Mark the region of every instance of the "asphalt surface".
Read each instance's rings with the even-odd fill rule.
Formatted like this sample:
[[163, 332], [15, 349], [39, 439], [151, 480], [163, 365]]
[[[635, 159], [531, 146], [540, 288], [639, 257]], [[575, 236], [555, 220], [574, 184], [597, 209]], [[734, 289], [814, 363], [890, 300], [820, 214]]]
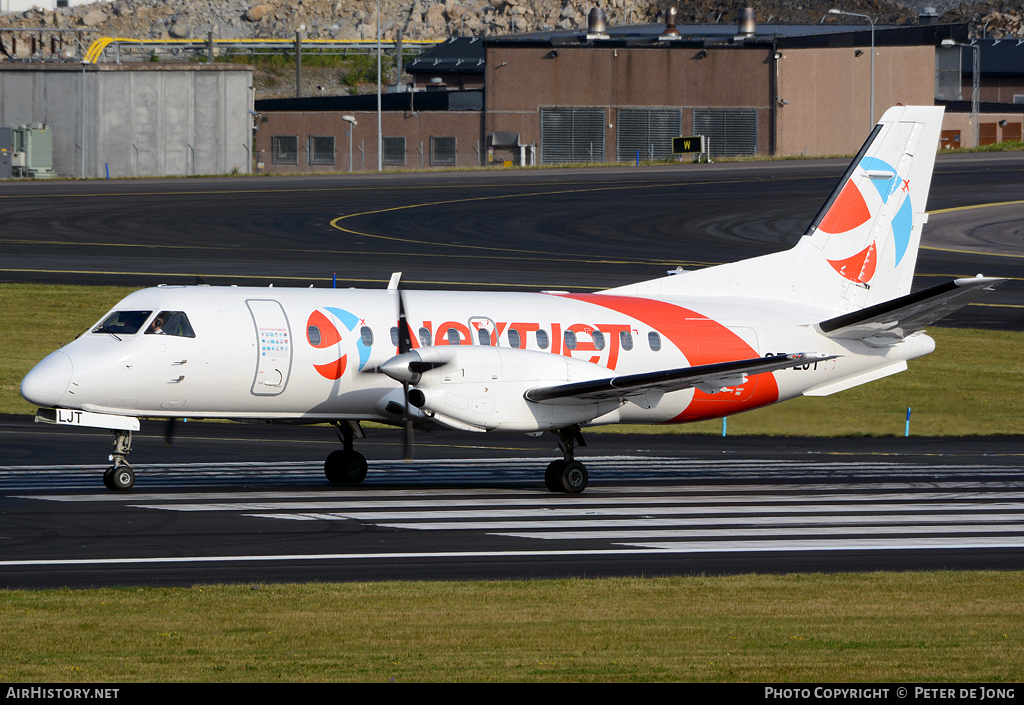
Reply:
[[[661, 276], [669, 267], [701, 267], [787, 249], [798, 239], [845, 169], [844, 159], [676, 166], [409, 174], [28, 183], [0, 183], [1, 245], [0, 280], [145, 286], [166, 283], [319, 286], [384, 286], [393, 271], [403, 271], [406, 288], [437, 288], [589, 291]], [[1024, 258], [1018, 250], [1024, 203], [997, 208], [935, 213], [926, 229], [914, 287], [923, 288], [956, 276], [990, 275], [1015, 278], [983, 302], [950, 317], [945, 324], [1024, 329]], [[928, 206], [933, 211], [1018, 201], [1024, 191], [1024, 154], [940, 155]]]
[[[591, 485], [582, 496], [554, 495], [543, 488], [542, 470], [555, 454], [551, 438], [448, 433], [419, 435], [415, 462], [402, 464], [399, 433], [375, 430], [357, 446], [370, 459], [370, 476], [359, 487], [333, 488], [322, 478], [322, 460], [338, 443], [327, 428], [231, 424], [181, 424], [173, 446], [163, 445], [161, 424], [145, 423], [131, 456], [140, 477], [132, 494], [107, 494], [99, 480], [111, 442], [107, 432], [49, 427], [0, 417], [0, 586], [37, 587], [293, 580], [452, 579], [947, 568], [1020, 568], [1024, 554], [1021, 494], [1024, 439], [769, 439], [587, 434], [589, 447], [579, 454], [591, 470]], [[659, 276], [674, 266], [699, 267], [777, 251], [793, 245], [847, 165], [842, 159], [802, 162], [471, 173], [24, 183], [0, 183], [0, 281], [143, 285], [166, 283], [331, 286], [382, 286], [399, 269], [408, 288], [593, 290]], [[935, 174], [915, 288], [977, 273], [1014, 278], [991, 296], [944, 321], [948, 325], [1024, 330], [1024, 260], [1019, 249], [1024, 187], [1024, 155], [940, 155]]]

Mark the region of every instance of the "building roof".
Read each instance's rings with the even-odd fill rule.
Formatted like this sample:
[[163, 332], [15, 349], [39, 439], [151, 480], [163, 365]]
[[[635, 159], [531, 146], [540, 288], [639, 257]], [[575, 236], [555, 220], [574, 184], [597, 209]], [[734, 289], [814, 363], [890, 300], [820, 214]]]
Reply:
[[[1024, 40], [1020, 41], [1013, 39], [996, 40], [990, 39], [979, 39], [971, 43], [978, 46], [980, 51], [979, 64], [981, 75], [1024, 75]], [[973, 74], [973, 50], [961, 51], [961, 69], [963, 74]]]
[[417, 56], [405, 65], [405, 71], [411, 74], [424, 73], [438, 74], [453, 73], [484, 73], [484, 43], [481, 37], [452, 37]]
[[[658, 41], [665, 30], [665, 24], [655, 24], [609, 27], [606, 32], [607, 38], [588, 40], [586, 29], [537, 32], [486, 38], [484, 44], [506, 46], [520, 44], [560, 46], [587, 45], [615, 47], [629, 46], [658, 48], [673, 45], [716, 47], [772, 44], [779, 48], [790, 48], [866, 46], [870, 44], [872, 31], [867, 22], [856, 24], [757, 24], [755, 35], [739, 37], [736, 24], [677, 24], [680, 38], [669, 41]], [[942, 39], [951, 38], [962, 43], [967, 41], [968, 24], [928, 25], [874, 26], [874, 39], [876, 46], [938, 45]]]
[[[438, 111], [483, 110], [483, 90], [468, 90], [466, 91], [426, 91], [391, 93], [381, 94], [382, 111]], [[350, 96], [331, 96], [256, 100], [254, 108], [258, 113], [271, 112], [369, 112], [377, 110], [377, 95], [373, 94]]]

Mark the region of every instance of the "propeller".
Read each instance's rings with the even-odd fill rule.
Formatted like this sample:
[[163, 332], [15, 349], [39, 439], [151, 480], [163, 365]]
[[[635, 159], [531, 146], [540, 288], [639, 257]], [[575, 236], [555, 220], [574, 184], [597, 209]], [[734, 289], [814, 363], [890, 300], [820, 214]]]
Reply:
[[[411, 337], [406, 317], [402, 291], [398, 288], [401, 272], [393, 273], [389, 288], [394, 288], [398, 297], [398, 346], [399, 356], [408, 353], [412, 350]], [[413, 459], [413, 423], [409, 408], [409, 398], [410, 384], [408, 380], [403, 380], [403, 424], [405, 429], [404, 440], [404, 458], [407, 462]]]

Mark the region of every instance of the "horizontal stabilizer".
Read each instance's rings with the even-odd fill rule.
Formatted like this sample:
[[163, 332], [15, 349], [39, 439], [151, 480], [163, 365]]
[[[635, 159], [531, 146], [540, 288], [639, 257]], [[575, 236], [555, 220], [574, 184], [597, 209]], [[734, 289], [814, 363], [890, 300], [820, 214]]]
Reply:
[[561, 404], [639, 398], [643, 395], [659, 395], [694, 387], [711, 394], [723, 388], [742, 385], [749, 375], [785, 369], [808, 362], [831, 359], [839, 356], [816, 353], [794, 353], [675, 369], [636, 374], [529, 389], [524, 395], [528, 401]]
[[821, 322], [815, 326], [827, 337], [836, 339], [859, 340], [882, 345], [895, 343], [939, 320], [980, 297], [1007, 279], [980, 277], [962, 278]]

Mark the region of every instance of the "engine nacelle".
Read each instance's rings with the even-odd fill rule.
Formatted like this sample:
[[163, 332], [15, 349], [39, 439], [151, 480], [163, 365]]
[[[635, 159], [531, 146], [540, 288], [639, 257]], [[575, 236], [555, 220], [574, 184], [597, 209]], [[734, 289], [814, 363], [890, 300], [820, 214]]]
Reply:
[[525, 391], [535, 387], [607, 378], [614, 375], [607, 368], [555, 354], [507, 348], [479, 346], [432, 346], [417, 349], [393, 358], [382, 365], [381, 370], [396, 380], [411, 384], [410, 402], [439, 423], [456, 429], [482, 431], [497, 430], [526, 432], [546, 430], [587, 422], [620, 406], [620, 401], [606, 401], [580, 404], [559, 404], [531, 402], [524, 398]]

